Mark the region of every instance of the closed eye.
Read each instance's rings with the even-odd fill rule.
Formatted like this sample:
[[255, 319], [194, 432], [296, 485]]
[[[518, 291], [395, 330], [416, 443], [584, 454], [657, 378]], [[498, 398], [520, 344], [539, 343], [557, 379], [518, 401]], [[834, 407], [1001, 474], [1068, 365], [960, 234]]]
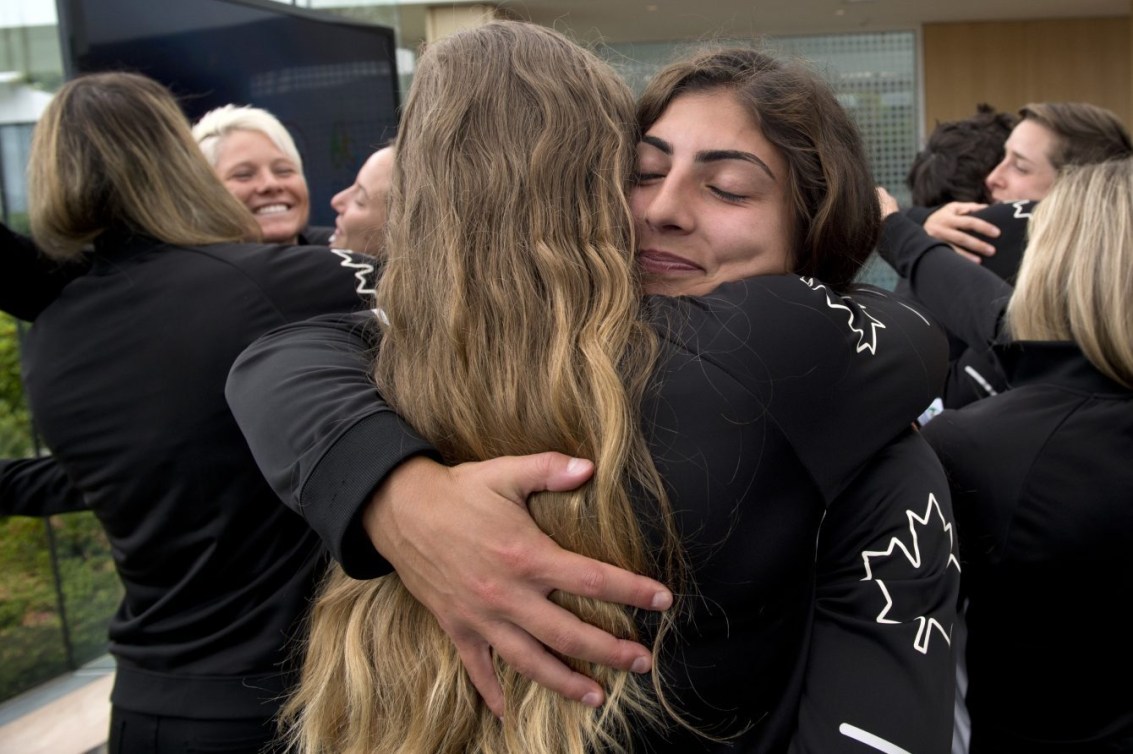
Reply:
[[745, 200], [749, 197], [729, 192], [714, 186], [708, 186], [709, 190], [713, 192], [717, 196], [726, 201], [737, 203]]

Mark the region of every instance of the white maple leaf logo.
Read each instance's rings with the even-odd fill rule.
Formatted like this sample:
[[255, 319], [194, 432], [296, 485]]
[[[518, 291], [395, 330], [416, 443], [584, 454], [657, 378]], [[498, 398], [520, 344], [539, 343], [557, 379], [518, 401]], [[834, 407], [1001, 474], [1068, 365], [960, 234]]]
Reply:
[[357, 282], [356, 291], [362, 295], [371, 295], [376, 293], [371, 281], [375, 268], [373, 264], [365, 262], [356, 261], [352, 255], [339, 249], [331, 248], [328, 250], [341, 259], [340, 266], [355, 270], [354, 276]]
[[870, 314], [865, 307], [859, 304], [860, 312], [867, 321], [858, 326], [855, 311], [845, 304], [846, 299], [833, 292], [824, 284], [816, 282], [814, 278], [801, 277], [802, 282], [815, 291], [822, 291], [825, 295], [826, 304], [829, 308], [845, 312], [850, 330], [858, 335], [859, 339], [856, 351], [860, 353], [867, 350], [870, 354], [876, 354], [877, 338], [877, 329], [886, 329], [886, 326]]
[[[921, 531], [930, 526], [939, 526], [941, 532], [947, 536], [949, 545], [947, 567], [955, 567], [958, 573], [961, 569], [957, 556], [953, 524], [946, 519], [934, 495], [930, 493], [923, 515], [918, 515], [913, 509], [906, 510], [909, 527], [909, 543], [895, 536], [890, 540], [885, 550], [863, 551], [862, 556], [866, 574], [862, 581], [875, 581], [886, 603], [876, 618], [877, 623], [888, 624], [898, 624], [906, 621], [889, 618], [894, 611], [894, 604], [884, 580], [873, 576], [873, 560], [883, 558], [887, 560], [896, 557], [898, 552], [906, 559], [913, 568], [921, 568], [924, 561], [921, 550]], [[950, 646], [950, 627], [946, 627], [934, 618], [922, 615], [913, 617], [918, 623], [918, 630], [914, 642], [914, 648], [922, 654], [926, 654], [934, 631], [939, 633]]]

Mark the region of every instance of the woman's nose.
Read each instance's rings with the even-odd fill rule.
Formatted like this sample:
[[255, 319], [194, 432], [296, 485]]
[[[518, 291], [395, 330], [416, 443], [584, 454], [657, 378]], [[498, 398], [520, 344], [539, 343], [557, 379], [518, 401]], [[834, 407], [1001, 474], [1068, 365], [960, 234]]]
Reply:
[[645, 188], [650, 191], [644, 217], [645, 221], [655, 229], [681, 232], [689, 230], [694, 226], [695, 216], [693, 209], [693, 199], [686, 185], [676, 176], [669, 174], [657, 183]]
[[258, 176], [256, 190], [261, 193], [268, 193], [278, 189], [280, 187], [280, 183], [276, 176], [270, 171], [265, 171]]
[[985, 181], [985, 184], [990, 191], [1003, 186], [1003, 162], [1000, 162], [988, 175]]

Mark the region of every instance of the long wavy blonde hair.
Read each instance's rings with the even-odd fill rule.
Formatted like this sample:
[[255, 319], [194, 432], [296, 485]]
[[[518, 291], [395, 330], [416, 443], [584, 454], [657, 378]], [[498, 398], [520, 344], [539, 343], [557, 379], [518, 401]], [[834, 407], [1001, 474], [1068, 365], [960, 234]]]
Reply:
[[[663, 486], [641, 431], [640, 404], [657, 353], [657, 338], [640, 316], [640, 294], [633, 257], [633, 222], [624, 194], [632, 175], [637, 137], [632, 94], [604, 62], [551, 30], [518, 22], [496, 22], [443, 39], [429, 48], [419, 63], [401, 124], [389, 221], [389, 260], [377, 297], [388, 317], [374, 374], [384, 397], [453, 463], [550, 450], [595, 459], [596, 476], [577, 493], [540, 493], [529, 502], [533, 517], [561, 546], [680, 585], [683, 568]], [[527, 754], [629, 750], [633, 724], [662, 724], [663, 694], [633, 673], [575, 663], [607, 689], [609, 701], [598, 711], [558, 697], [497, 662], [507, 708], [502, 722], [480, 701], [451, 643], [431, 614], [410, 595], [396, 575], [360, 583], [334, 568], [314, 607], [301, 685], [283, 712], [296, 748], [304, 752], [433, 754], [463, 752]], [[666, 629], [643, 631], [629, 608], [557, 594], [557, 600], [587, 621], [626, 638], [653, 640], [655, 654]]]

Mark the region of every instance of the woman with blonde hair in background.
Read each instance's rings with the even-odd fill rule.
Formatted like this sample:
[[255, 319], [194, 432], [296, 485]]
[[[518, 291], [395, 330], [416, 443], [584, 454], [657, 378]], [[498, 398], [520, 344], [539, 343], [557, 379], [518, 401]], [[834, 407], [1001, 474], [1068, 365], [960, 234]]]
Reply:
[[[274, 716], [294, 677], [287, 669], [285, 643], [297, 628], [326, 558], [316, 535], [280, 503], [260, 473], [224, 401], [223, 383], [234, 358], [254, 339], [276, 326], [322, 313], [366, 309], [371, 304], [356, 291], [358, 262], [351, 268], [327, 248], [253, 244], [260, 231], [251, 213], [222, 186], [193, 139], [187, 120], [168, 90], [149, 78], [127, 72], [76, 77], [58, 91], [35, 127], [29, 161], [29, 217], [35, 245], [54, 259], [88, 258], [90, 268], [70, 282], [37, 317], [25, 340], [22, 356], [26, 392], [37, 428], [75, 492], [76, 501], [93, 510], [106, 532], [125, 595], [107, 630], [115, 666], [109, 739], [110, 754], [265, 751], [272, 741]], [[50, 515], [52, 510], [19, 509], [23, 515]]]
[[[924, 301], [942, 322], [976, 342], [991, 342], [1011, 388], [956, 411], [944, 411], [922, 430], [949, 472], [960, 536], [968, 637], [966, 655], [972, 754], [999, 752], [1112, 752], [1133, 750], [1133, 701], [1127, 681], [1133, 669], [1133, 654], [1124, 623], [1111, 618], [1109, 607], [1133, 590], [1133, 566], [1128, 555], [1133, 543], [1133, 474], [1129, 461], [1133, 438], [1133, 207], [1133, 158], [1064, 168], [1035, 212], [1014, 291], [995, 275], [956, 256], [947, 245], [924, 239], [920, 249], [893, 260], [904, 274], [933, 276], [933, 297]], [[988, 303], [972, 311], [948, 291], [963, 290]]]
[[271, 113], [261, 108], [228, 104], [214, 109], [201, 117], [192, 127], [193, 134], [205, 156], [227, 189], [251, 211], [260, 226], [264, 242], [294, 245], [327, 245], [332, 230], [324, 228], [309, 228], [310, 198], [300, 153], [286, 127]]
[[[334, 570], [313, 612], [302, 683], [284, 715], [300, 750], [344, 752], [823, 751], [853, 751], [869, 740], [920, 751], [946, 751], [951, 738], [951, 659], [947, 634], [955, 604], [948, 498], [939, 463], [908, 429], [943, 375], [944, 339], [926, 320], [876, 289], [845, 296], [813, 278], [776, 273], [729, 283], [743, 273], [725, 272], [706, 297], [641, 297], [634, 255], [634, 215], [627, 200], [637, 139], [629, 91], [606, 65], [549, 29], [503, 21], [456, 34], [432, 45], [420, 61], [398, 139], [381, 318], [324, 319], [278, 330], [244, 354], [229, 378], [228, 397], [263, 466], [275, 477], [275, 451], [261, 440], [266, 431], [280, 438], [271, 404], [286, 401], [316, 422], [281, 433], [289, 447], [317, 446], [287, 472], [304, 487], [332, 483], [340, 512], [366, 492], [371, 469], [430, 450], [460, 471], [496, 456], [548, 450], [594, 459], [595, 479], [576, 492], [534, 496], [530, 511], [546, 535], [564, 548], [624, 569], [641, 570], [673, 586], [678, 602], [662, 617], [557, 591], [553, 599], [573, 612], [571, 631], [593, 628], [654, 647], [652, 686], [640, 674], [651, 665], [609, 668], [597, 658], [571, 666], [606, 694], [572, 702], [526, 678], [526, 666], [497, 659], [499, 699], [428, 609], [412, 597], [413, 560], [387, 549], [399, 570], [359, 558], [357, 550], [375, 523], [365, 511], [344, 539], [324, 533], [346, 570]], [[785, 157], [761, 140], [736, 99], [716, 102], [724, 132], [708, 129], [712, 159], [760, 188], [759, 200], [738, 200], [707, 189], [687, 206], [718, 229], [765, 215], [784, 220], [755, 245], [696, 246], [704, 269], [766, 249], [765, 264], [748, 274], [785, 272], [798, 262], [852, 279], [853, 259], [792, 255], [795, 220], [826, 200], [812, 173], [785, 174]], [[701, 147], [663, 114], [648, 132], [671, 147], [675, 168], [633, 207], [653, 207], [650, 194], [692, 190], [677, 178]], [[697, 63], [699, 69], [741, 69], [743, 79], [797, 82], [788, 69], [748, 50]], [[854, 186], [833, 204], [877, 206], [867, 170], [858, 165]], [[371, 336], [378, 349], [376, 376], [386, 407], [368, 382], [357, 344]], [[418, 489], [415, 510], [428, 518], [434, 491]], [[896, 458], [904, 475], [886, 480], [873, 472]], [[300, 509], [320, 526], [332, 517], [319, 505]], [[877, 212], [863, 221], [862, 245], [877, 234]], [[685, 263], [666, 282], [701, 277]], [[391, 406], [421, 433], [399, 432]], [[488, 536], [479, 549], [490, 560], [501, 544]], [[339, 465], [343, 445], [366, 451]], [[815, 120], [812, 110], [790, 109], [796, 119]], [[658, 219], [655, 209], [642, 209], [637, 221]], [[915, 567], [900, 552], [916, 547]]]

